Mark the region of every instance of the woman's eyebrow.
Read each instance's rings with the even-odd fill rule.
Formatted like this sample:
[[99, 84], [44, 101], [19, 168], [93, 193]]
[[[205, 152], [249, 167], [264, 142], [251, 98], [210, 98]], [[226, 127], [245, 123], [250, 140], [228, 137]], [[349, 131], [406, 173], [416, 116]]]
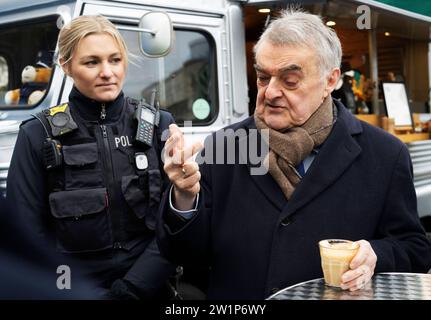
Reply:
[[[84, 56], [80, 58], [81, 62], [82, 60], [93, 59], [100, 59], [100, 57], [96, 55], [87, 55], [89, 56]], [[116, 56], [121, 56], [121, 52], [116, 52], [109, 55], [110, 58]]]
[[84, 56], [80, 58], [80, 61], [91, 59], [99, 59], [99, 57], [97, 56], [91, 55], [87, 55], [89, 56]]

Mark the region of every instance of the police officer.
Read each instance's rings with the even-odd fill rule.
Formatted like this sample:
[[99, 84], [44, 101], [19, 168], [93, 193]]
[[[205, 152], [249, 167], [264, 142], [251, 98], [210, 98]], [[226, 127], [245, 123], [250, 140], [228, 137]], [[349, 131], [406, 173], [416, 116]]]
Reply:
[[[55, 251], [51, 246], [35, 236], [30, 227], [15, 214], [14, 206], [10, 205], [7, 200], [0, 196], [0, 241], [2, 245], [0, 249], [0, 300], [11, 299], [53, 299], [57, 300], [72, 299], [95, 299], [99, 298], [90, 279], [82, 276], [79, 266], [74, 260]], [[73, 270], [73, 288], [69, 283], [70, 270]], [[67, 288], [67, 290], [59, 290], [59, 288]]]
[[124, 96], [122, 89], [128, 63], [125, 42], [115, 26], [102, 16], [81, 16], [74, 19], [59, 32], [59, 62], [64, 72], [74, 80], [74, 86], [70, 94], [68, 103], [50, 108], [21, 125], [11, 163], [8, 179], [7, 197], [24, 217], [27, 224], [33, 227], [38, 234], [56, 245], [57, 249], [76, 258], [101, 290], [101, 294], [110, 293], [109, 297], [144, 298], [160, 297], [167, 279], [173, 274], [175, 267], [161, 257], [154, 237], [155, 217], [166, 181], [160, 156], [163, 145], [161, 134], [174, 120], [170, 114]]

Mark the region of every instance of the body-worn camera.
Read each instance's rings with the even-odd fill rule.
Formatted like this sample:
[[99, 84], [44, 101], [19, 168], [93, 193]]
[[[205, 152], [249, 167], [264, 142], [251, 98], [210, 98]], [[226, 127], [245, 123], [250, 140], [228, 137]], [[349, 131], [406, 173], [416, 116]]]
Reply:
[[43, 145], [43, 159], [45, 167], [48, 170], [56, 168], [62, 164], [63, 159], [62, 150], [61, 152], [62, 147], [60, 141], [53, 138], [73, 131], [79, 128], [71, 115], [69, 105], [66, 103], [61, 105], [52, 107], [41, 112], [33, 116], [41, 123], [47, 135]]
[[72, 131], [78, 128], [77, 124], [73, 119], [70, 112], [70, 108], [67, 103], [62, 105], [50, 108], [44, 111], [44, 114], [51, 128], [53, 138]]

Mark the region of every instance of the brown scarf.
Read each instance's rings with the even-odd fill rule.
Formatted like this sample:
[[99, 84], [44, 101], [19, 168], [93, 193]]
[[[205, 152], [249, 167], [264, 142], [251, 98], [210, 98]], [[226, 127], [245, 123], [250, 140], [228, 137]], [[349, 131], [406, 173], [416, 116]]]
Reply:
[[336, 119], [336, 108], [333, 104], [330, 94], [304, 124], [298, 127], [292, 127], [283, 132], [277, 131], [268, 127], [266, 124], [255, 112], [254, 117], [258, 130], [269, 129], [269, 142], [267, 142], [270, 150], [264, 161], [265, 166], [267, 166], [270, 173], [282, 190], [287, 199], [290, 199], [297, 185], [301, 181], [301, 177], [295, 168], [312, 152], [312, 150], [322, 144], [328, 136]]

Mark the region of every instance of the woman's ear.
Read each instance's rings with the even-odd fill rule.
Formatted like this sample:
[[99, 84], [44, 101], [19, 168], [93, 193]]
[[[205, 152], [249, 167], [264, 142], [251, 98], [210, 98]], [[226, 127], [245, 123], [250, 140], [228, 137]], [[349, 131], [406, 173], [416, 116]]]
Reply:
[[61, 67], [64, 73], [68, 76], [70, 76], [69, 67], [67, 62], [66, 64], [64, 58], [60, 58], [59, 61]]

